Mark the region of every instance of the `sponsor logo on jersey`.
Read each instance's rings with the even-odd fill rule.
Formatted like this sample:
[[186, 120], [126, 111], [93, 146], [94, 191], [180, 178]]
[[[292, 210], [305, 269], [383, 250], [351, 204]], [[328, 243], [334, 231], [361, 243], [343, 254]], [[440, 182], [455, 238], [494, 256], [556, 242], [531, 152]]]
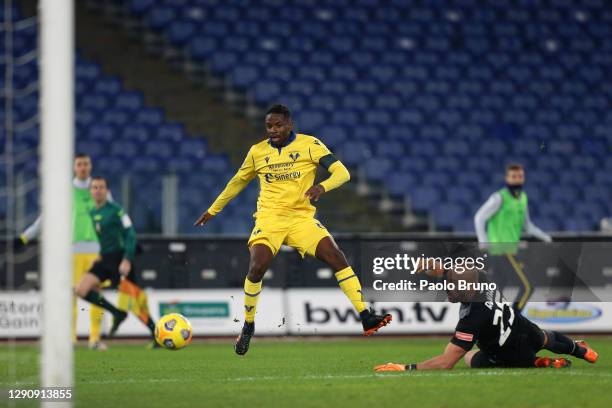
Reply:
[[602, 310], [594, 305], [583, 303], [562, 303], [558, 305], [528, 305], [525, 309], [523, 313], [528, 319], [538, 322], [551, 323], [575, 323], [598, 319], [602, 314]]
[[295, 163], [291, 162], [288, 162], [284, 163], [280, 163], [270, 164], [268, 165], [268, 169], [272, 171], [285, 171], [293, 167]]
[[466, 333], [458, 331], [456, 331], [455, 334], [455, 336], [457, 339], [469, 342], [473, 341], [473, 334]]
[[266, 173], [265, 176], [265, 180], [268, 184], [269, 183], [276, 181], [284, 181], [294, 179], [299, 179], [301, 175], [301, 171], [294, 171], [296, 172], [278, 174]]

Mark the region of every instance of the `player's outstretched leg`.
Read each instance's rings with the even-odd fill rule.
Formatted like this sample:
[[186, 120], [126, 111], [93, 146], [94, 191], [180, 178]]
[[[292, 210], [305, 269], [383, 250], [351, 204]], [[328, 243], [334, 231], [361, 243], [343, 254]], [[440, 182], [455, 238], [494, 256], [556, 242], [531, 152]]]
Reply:
[[261, 244], [255, 244], [250, 247], [250, 260], [249, 271], [245, 279], [244, 288], [244, 298], [245, 320], [243, 327], [235, 343], [235, 352], [239, 355], [244, 355], [248, 351], [251, 339], [255, 331], [255, 323], [254, 323], [256, 308], [262, 288], [262, 280], [265, 273], [272, 261], [274, 256], [271, 250], [267, 245]]
[[587, 361], [587, 362], [594, 363], [598, 360], [598, 353], [588, 346], [586, 342], [582, 340], [574, 341], [570, 338], [556, 331], [544, 330], [544, 333], [546, 337], [543, 348], [558, 354], [568, 354]]
[[372, 310], [368, 309], [365, 301], [364, 303], [360, 282], [357, 276], [349, 265], [344, 254], [338, 247], [332, 238], [329, 236], [320, 240], [316, 247], [315, 256], [322, 261], [326, 263], [336, 271], [335, 276], [341, 289], [350, 301], [360, 315], [365, 336], [370, 335], [391, 322], [392, 318], [391, 314], [379, 315]]
[[109, 337], [110, 336], [114, 335], [120, 325], [127, 317], [127, 313], [118, 309], [101, 295], [99, 291], [100, 281], [96, 275], [87, 272], [79, 282], [75, 290], [76, 295], [91, 303], [100, 307], [110, 312], [113, 316], [113, 323]]

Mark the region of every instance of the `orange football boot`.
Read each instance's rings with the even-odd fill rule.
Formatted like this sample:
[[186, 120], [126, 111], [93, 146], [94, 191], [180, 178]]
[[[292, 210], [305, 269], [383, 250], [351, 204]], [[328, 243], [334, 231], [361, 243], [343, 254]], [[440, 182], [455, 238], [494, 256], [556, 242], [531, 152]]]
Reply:
[[583, 340], [577, 340], [576, 339], [575, 344], [581, 347], [586, 349], [583, 359], [590, 363], [595, 363], [598, 359], [598, 354], [596, 351], [589, 347], [589, 345]]
[[571, 366], [571, 362], [569, 359], [563, 358], [537, 357], [534, 362], [535, 368], [566, 368]]

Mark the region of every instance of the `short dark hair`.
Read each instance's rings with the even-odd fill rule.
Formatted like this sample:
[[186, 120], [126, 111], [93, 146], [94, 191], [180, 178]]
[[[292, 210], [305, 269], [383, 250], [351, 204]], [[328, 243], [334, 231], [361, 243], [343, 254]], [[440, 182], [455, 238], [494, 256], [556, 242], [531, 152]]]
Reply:
[[94, 181], [104, 181], [106, 187], [108, 188], [108, 181], [105, 177], [101, 176], [93, 176], [91, 179], [92, 183]]
[[289, 119], [291, 118], [291, 113], [290, 109], [286, 106], [281, 104], [275, 104], [271, 106], [270, 106], [266, 112], [266, 115], [271, 114], [279, 114], [283, 115], [284, 118]]
[[506, 166], [506, 172], [524, 170], [522, 165], [518, 163], [511, 163]]
[[90, 155], [89, 155], [85, 153], [79, 152], [75, 154], [74, 158], [75, 160], [81, 158], [90, 158]]

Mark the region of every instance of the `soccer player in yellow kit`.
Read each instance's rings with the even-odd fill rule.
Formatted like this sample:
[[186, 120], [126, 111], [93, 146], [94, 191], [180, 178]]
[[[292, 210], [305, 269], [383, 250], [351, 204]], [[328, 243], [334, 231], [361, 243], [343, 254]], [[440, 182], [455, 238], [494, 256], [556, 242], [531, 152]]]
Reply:
[[[242, 355], [247, 352], [254, 332], [254, 320], [258, 299], [261, 292], [263, 276], [283, 243], [294, 248], [303, 256], [308, 255], [316, 257], [333, 268], [340, 287], [360, 315], [365, 335], [370, 335], [391, 321], [391, 315], [378, 315], [368, 308], [362, 297], [361, 286], [358, 278], [328, 231], [314, 216], [316, 209], [310, 202], [318, 200], [322, 194], [340, 186], [350, 180], [349, 172], [316, 137], [294, 133], [290, 110], [282, 105], [274, 105], [266, 112], [265, 125], [268, 138], [252, 146], [241, 167], [209, 209], [200, 216], [194, 225], [203, 225], [222, 210], [226, 204], [243, 190], [255, 177], [259, 178], [260, 190], [255, 217], [256, 221], [249, 240], [250, 263], [244, 286], [245, 323], [235, 345], [236, 354]], [[313, 186], [318, 165], [325, 167], [331, 174], [329, 178]]]

